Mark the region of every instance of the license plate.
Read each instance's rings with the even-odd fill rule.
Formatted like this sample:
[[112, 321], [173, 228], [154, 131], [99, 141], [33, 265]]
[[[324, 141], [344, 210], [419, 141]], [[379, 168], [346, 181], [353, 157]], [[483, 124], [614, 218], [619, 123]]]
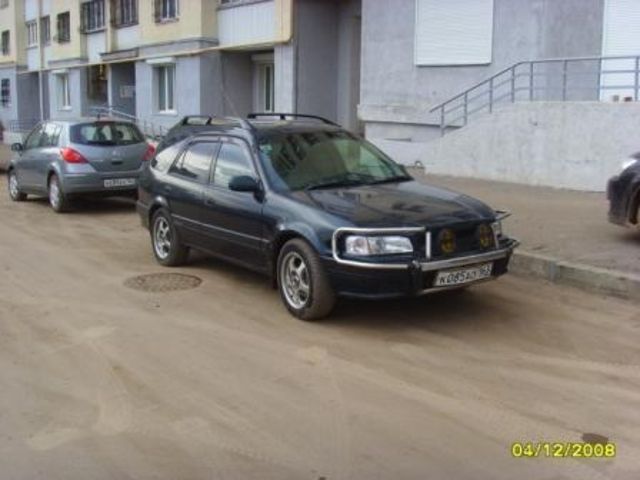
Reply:
[[490, 277], [492, 271], [493, 263], [487, 263], [469, 267], [449, 270], [445, 270], [438, 272], [434, 283], [434, 287], [458, 285], [469, 283]]
[[136, 186], [136, 178], [120, 178], [118, 179], [104, 179], [104, 187], [106, 188], [123, 187]]

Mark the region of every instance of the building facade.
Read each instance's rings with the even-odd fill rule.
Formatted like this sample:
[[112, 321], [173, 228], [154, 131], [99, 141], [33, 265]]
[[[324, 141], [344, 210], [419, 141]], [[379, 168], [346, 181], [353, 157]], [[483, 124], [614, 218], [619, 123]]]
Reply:
[[0, 108], [0, 120], [6, 130], [23, 129], [42, 119], [79, 117], [106, 111], [137, 121], [148, 133], [159, 133], [185, 115], [245, 115], [250, 112], [296, 111], [323, 115], [356, 129], [360, 81], [360, 0], [217, 0], [0, 0], [0, 31], [8, 31], [8, 49], [0, 58], [0, 78], [7, 93]]

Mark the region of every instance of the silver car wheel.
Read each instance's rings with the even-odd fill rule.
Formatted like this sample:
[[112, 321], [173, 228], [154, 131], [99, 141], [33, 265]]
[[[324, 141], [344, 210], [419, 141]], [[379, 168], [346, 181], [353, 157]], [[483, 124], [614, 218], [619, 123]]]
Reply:
[[15, 172], [11, 172], [9, 176], [9, 191], [12, 198], [14, 199], [18, 198], [20, 192], [19, 189], [18, 181]]
[[58, 209], [60, 205], [61, 197], [60, 199], [61, 194], [59, 186], [58, 181], [52, 179], [49, 184], [49, 200], [50, 204], [54, 209]]
[[281, 282], [281, 286], [285, 298], [292, 308], [299, 309], [303, 308], [309, 303], [311, 290], [309, 271], [303, 258], [298, 252], [289, 252], [282, 261], [280, 274]]
[[155, 222], [153, 232], [153, 240], [155, 252], [158, 257], [163, 260], [169, 256], [171, 249], [171, 228], [166, 218], [159, 216]]

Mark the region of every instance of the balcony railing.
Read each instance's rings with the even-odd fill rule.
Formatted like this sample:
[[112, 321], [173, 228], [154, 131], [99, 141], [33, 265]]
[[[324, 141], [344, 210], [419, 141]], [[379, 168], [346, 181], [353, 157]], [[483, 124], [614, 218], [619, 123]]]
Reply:
[[438, 113], [441, 134], [466, 125], [474, 116], [492, 112], [498, 105], [523, 101], [636, 101], [640, 100], [640, 55], [628, 56], [586, 57], [562, 58], [518, 62], [477, 83], [471, 87], [432, 108], [429, 113]]

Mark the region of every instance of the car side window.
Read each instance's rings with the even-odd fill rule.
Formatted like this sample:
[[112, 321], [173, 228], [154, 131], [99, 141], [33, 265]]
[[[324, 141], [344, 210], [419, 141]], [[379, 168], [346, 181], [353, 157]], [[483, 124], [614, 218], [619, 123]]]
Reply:
[[52, 123], [48, 123], [43, 126], [41, 136], [40, 135], [39, 147], [50, 147], [58, 145], [59, 138], [61, 130], [61, 127], [57, 125]]
[[254, 170], [249, 152], [246, 148], [238, 144], [232, 143], [223, 143], [218, 154], [212, 184], [218, 186], [228, 188], [229, 182], [233, 177], [245, 175], [255, 177]]
[[202, 183], [207, 183], [210, 176], [210, 171], [213, 160], [218, 144], [211, 142], [201, 142], [190, 145], [187, 149], [172, 166], [168, 172], [187, 179]]
[[29, 135], [26, 140], [24, 146], [25, 150], [36, 148], [38, 148], [40, 144], [40, 141], [43, 129], [43, 125], [38, 125]]

